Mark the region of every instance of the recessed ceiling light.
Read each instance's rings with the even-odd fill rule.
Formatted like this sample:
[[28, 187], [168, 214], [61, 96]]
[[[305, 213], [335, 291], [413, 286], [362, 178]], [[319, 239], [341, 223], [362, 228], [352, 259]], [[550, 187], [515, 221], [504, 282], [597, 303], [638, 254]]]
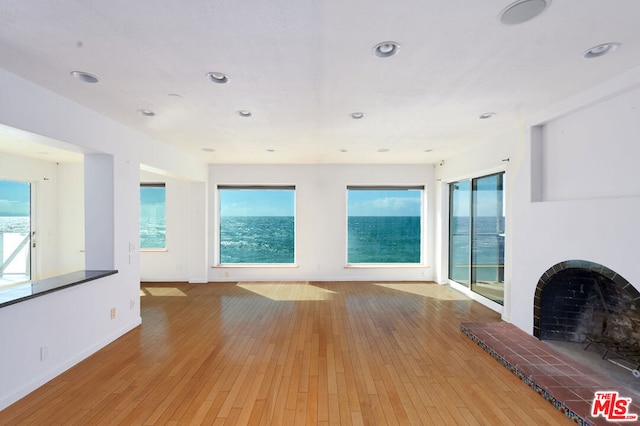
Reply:
[[209, 78], [210, 82], [211, 81], [218, 84], [225, 84], [229, 82], [230, 81], [229, 77], [225, 74], [220, 72], [210, 72], [205, 75]]
[[552, 0], [519, 0], [507, 6], [500, 14], [500, 22], [506, 25], [514, 25], [523, 23], [532, 19], [539, 15], [547, 8], [551, 1]]
[[275, 149], [270, 148], [265, 150], [268, 152], [275, 152]]
[[346, 149], [340, 149], [340, 152], [345, 153], [349, 151]]
[[365, 115], [365, 113], [361, 112], [354, 112], [349, 114], [352, 119], [362, 119]]
[[252, 113], [250, 111], [246, 110], [240, 110], [236, 112], [242, 117], [251, 117], [252, 115]]
[[400, 44], [396, 42], [392, 41], [387, 41], [377, 44], [373, 49], [373, 53], [376, 57], [385, 58], [390, 57], [395, 55], [399, 52], [400, 48]]
[[583, 57], [588, 59], [600, 57], [608, 54], [612, 52], [622, 45], [619, 43], [613, 42], [609, 42], [595, 46], [584, 52]]
[[141, 115], [148, 117], [152, 117], [156, 115], [155, 114], [153, 111], [146, 109], [138, 109], [137, 112]]
[[487, 112], [482, 114], [481, 114], [477, 117], [480, 119], [488, 119], [493, 117], [497, 114], [493, 112]]
[[424, 152], [427, 153], [431, 152], [434, 150], [432, 149], [425, 149]]
[[377, 150], [377, 152], [382, 153], [388, 152], [391, 151], [387, 148], [381, 148]]
[[96, 76], [86, 72], [80, 71], [71, 71], [70, 75], [79, 80], [86, 83], [97, 83], [100, 81], [99, 80]]
[[167, 95], [169, 99], [175, 100], [182, 99], [182, 95], [173, 93]]
[[216, 151], [214, 150], [216, 149], [211, 148], [202, 148], [202, 151], [211, 153]]

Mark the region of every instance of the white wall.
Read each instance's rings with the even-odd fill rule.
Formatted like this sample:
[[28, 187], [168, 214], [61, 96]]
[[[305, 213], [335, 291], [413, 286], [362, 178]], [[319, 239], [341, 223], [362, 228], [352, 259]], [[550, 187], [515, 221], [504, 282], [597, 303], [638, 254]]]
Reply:
[[[132, 295], [126, 282], [116, 274], [108, 277], [8, 306], [0, 308], [0, 338], [2, 342], [2, 348], [0, 352], [0, 369], [2, 377], [0, 384], [0, 409], [4, 408], [74, 365], [131, 329], [132, 321], [129, 313], [129, 301], [123, 301], [122, 294]], [[114, 320], [110, 320], [107, 306], [116, 307], [118, 315]], [[47, 353], [46, 359], [40, 360], [41, 348]]]
[[[190, 192], [191, 182], [141, 170], [140, 177], [140, 183], [165, 183], [166, 197], [166, 250], [140, 250], [140, 272], [142, 281], [190, 281], [191, 277], [189, 269], [189, 257], [190, 229], [191, 225], [190, 214], [192, 207], [190, 200]], [[199, 249], [202, 253], [204, 246], [204, 241]], [[204, 235], [204, 228], [199, 232]]]
[[533, 298], [538, 280], [547, 269], [563, 260], [580, 259], [601, 264], [615, 271], [640, 289], [640, 268], [635, 247], [640, 233], [640, 170], [637, 166], [640, 150], [637, 138], [640, 130], [640, 70], [633, 70], [530, 117], [526, 124], [488, 144], [452, 159], [445, 159], [444, 165], [436, 167], [436, 177], [440, 184], [436, 196], [436, 210], [440, 220], [436, 228], [439, 235], [437, 246], [442, 256], [436, 260], [436, 281], [446, 283], [447, 263], [448, 196], [446, 183], [503, 169], [506, 174], [505, 303], [502, 318], [529, 333], [533, 334]]
[[[250, 184], [287, 184], [296, 186], [296, 267], [221, 267], [214, 264], [218, 250], [217, 235], [218, 202], [211, 202], [209, 209], [210, 227], [209, 232], [210, 250], [209, 263], [211, 267], [209, 277], [210, 281], [274, 280], [433, 280], [433, 223], [434, 213], [433, 202], [434, 174], [432, 165], [261, 165], [211, 165], [210, 170], [209, 200], [217, 200], [217, 185]], [[382, 185], [424, 185], [426, 194], [425, 213], [426, 237], [425, 266], [371, 268], [361, 267], [345, 268], [346, 258], [346, 185]]]
[[[102, 226], [103, 217], [112, 222], [112, 235], [106, 237], [113, 248], [110, 264], [119, 272], [115, 275], [0, 309], [0, 340], [2, 347], [0, 354], [0, 409], [10, 404], [140, 323], [139, 298], [139, 258], [137, 248], [139, 237], [139, 172], [141, 163], [202, 183], [206, 181], [207, 167], [200, 160], [125, 127], [69, 100], [0, 69], [0, 124], [63, 142], [82, 152], [111, 156], [108, 177], [99, 186], [112, 192], [101, 195], [113, 198], [111, 210], [103, 215], [89, 209], [85, 210], [85, 223], [91, 228]], [[91, 247], [96, 235], [85, 230], [86, 247]], [[43, 345], [48, 347], [49, 356], [45, 361], [40, 361], [40, 349]], [[116, 307], [117, 317], [110, 320], [110, 310]], [[43, 243], [60, 241], [50, 235]], [[50, 197], [61, 201], [61, 193], [40, 198]], [[96, 254], [87, 252], [87, 260]]]
[[85, 269], [84, 248], [84, 182], [83, 163], [59, 163], [58, 168], [58, 230], [57, 247], [59, 271], [51, 275], [58, 275], [68, 272]]
[[571, 98], [531, 119], [533, 137], [527, 139], [520, 168], [512, 195], [513, 238], [512, 251], [512, 322], [528, 333], [533, 333], [533, 299], [538, 280], [547, 269], [559, 262], [571, 259], [581, 259], [604, 265], [622, 276], [636, 287], [640, 289], [640, 263], [637, 258], [637, 243], [640, 236], [640, 170], [637, 165], [640, 149], [638, 143], [640, 116], [640, 70], [635, 70]]

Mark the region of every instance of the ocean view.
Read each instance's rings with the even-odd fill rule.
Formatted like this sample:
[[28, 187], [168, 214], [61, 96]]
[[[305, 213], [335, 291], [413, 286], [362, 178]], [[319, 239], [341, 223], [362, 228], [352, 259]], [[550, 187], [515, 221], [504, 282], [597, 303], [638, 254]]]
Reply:
[[140, 219], [140, 249], [159, 249], [166, 248], [165, 233], [166, 235], [166, 221], [164, 217], [148, 216], [143, 215]]
[[[222, 217], [221, 250], [221, 263], [294, 263], [294, 218], [287, 216], [265, 216], [257, 217]], [[420, 263], [420, 217], [391, 217], [355, 216], [349, 218], [348, 263]], [[476, 220], [475, 242], [477, 248], [474, 253], [475, 264], [494, 265], [501, 263], [504, 255], [504, 237], [495, 230], [504, 228], [503, 217], [500, 223], [496, 223], [496, 218], [481, 217]], [[452, 246], [454, 254], [454, 263], [468, 264], [469, 248], [469, 218], [454, 217], [452, 228], [456, 231], [452, 237]], [[165, 238], [165, 220], [149, 217], [141, 218], [140, 248], [150, 248], [163, 246]], [[29, 218], [24, 216], [0, 216], [0, 232], [26, 235], [29, 231]], [[490, 280], [490, 271], [486, 271], [487, 276], [480, 275], [479, 279]]]
[[30, 231], [29, 226], [29, 216], [0, 216], [0, 232], [5, 233], [18, 233], [26, 235]]
[[[478, 267], [475, 272], [477, 281], [493, 282], [498, 280], [495, 266], [504, 264], [504, 217], [476, 217], [474, 221], [473, 243], [474, 247], [473, 256], [473, 264]], [[467, 268], [470, 261], [470, 217], [454, 217], [451, 225], [451, 238], [450, 249], [453, 258], [451, 264], [451, 278], [460, 282], [468, 280]], [[484, 269], [483, 266], [491, 266]]]
[[290, 216], [229, 216], [221, 218], [220, 230], [220, 262], [224, 264], [237, 263], [255, 264], [270, 263], [294, 263], [294, 217]]
[[[289, 216], [254, 216], [236, 217], [232, 216], [221, 218], [220, 251], [221, 263], [244, 263], [248, 264], [275, 263], [294, 263], [294, 218]], [[363, 217], [349, 217], [348, 263], [420, 263], [420, 217]]]
[[419, 216], [349, 216], [348, 221], [348, 263], [352, 264], [359, 263], [420, 263], [421, 249], [421, 221]]

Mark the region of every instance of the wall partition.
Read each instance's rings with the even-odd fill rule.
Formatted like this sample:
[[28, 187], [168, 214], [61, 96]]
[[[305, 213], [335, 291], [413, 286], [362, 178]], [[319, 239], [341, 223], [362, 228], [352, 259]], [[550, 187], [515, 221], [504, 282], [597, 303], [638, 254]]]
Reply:
[[504, 301], [504, 240], [505, 218], [504, 187], [504, 172], [451, 183], [449, 187], [450, 194], [449, 229], [449, 279], [467, 287], [472, 291], [502, 305]]

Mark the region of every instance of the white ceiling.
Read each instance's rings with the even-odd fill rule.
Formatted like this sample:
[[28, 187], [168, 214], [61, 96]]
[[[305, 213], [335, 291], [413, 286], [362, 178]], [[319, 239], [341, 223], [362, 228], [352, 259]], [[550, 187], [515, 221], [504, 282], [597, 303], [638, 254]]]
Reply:
[[[436, 162], [521, 127], [526, 116], [589, 87], [640, 65], [640, 2], [632, 0], [553, 0], [543, 14], [524, 24], [509, 26], [500, 23], [499, 14], [512, 0], [404, 0], [400, 1], [300, 0], [56, 0], [0, 0], [0, 67], [71, 99], [157, 139], [180, 147], [214, 163], [407, 163]], [[605, 42], [621, 42], [622, 46], [607, 57], [587, 60], [581, 56], [586, 49]], [[381, 59], [372, 54], [373, 45], [390, 39], [402, 45], [397, 56]], [[85, 84], [69, 76], [74, 69], [89, 72], [101, 78], [98, 84]], [[229, 74], [230, 84], [213, 84], [204, 75], [212, 70]], [[348, 114], [358, 110], [366, 114], [362, 120], [352, 120]], [[156, 117], [143, 117], [137, 109], [153, 109]], [[498, 115], [483, 121], [477, 115], [491, 111]], [[239, 117], [237, 110], [251, 110], [252, 118]]]

